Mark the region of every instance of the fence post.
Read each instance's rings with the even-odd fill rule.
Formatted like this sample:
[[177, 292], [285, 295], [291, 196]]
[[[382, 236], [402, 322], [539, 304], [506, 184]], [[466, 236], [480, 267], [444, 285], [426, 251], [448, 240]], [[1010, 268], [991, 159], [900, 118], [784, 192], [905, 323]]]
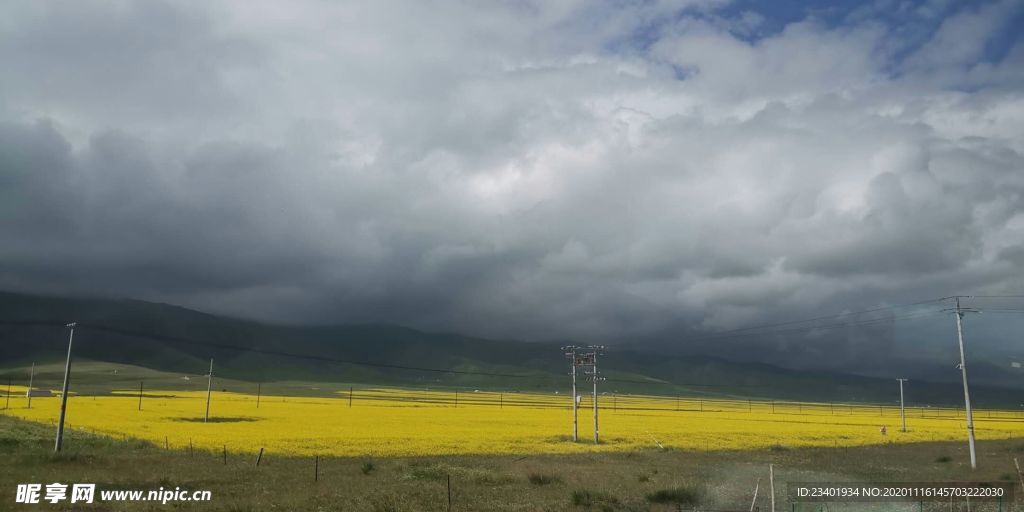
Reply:
[[447, 477], [447, 493], [448, 505], [447, 510], [450, 512], [451, 510], [452, 502], [451, 491], [451, 487], [450, 474], [448, 474]]
[[262, 447], [261, 447], [259, 452], [255, 463], [256, 467], [258, 467], [259, 466], [264, 452], [264, 448]]
[[314, 475], [314, 481], [318, 481], [318, 474], [319, 460], [319, 456], [317, 455], [315, 456]]
[[226, 465], [227, 463], [227, 458], [226, 445], [223, 445], [223, 464]]
[[1020, 466], [1016, 457], [1013, 458], [1013, 459], [1018, 476], [1022, 486], [1022, 490], [1024, 490], [1024, 474], [1022, 474]]

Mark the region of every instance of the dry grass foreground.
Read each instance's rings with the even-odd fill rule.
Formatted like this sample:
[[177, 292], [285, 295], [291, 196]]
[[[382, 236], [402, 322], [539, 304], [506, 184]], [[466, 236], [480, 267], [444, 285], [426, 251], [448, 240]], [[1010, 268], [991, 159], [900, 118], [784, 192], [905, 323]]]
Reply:
[[[48, 505], [13, 505], [15, 485], [28, 482], [96, 483], [98, 490], [175, 488], [212, 491], [212, 502], [167, 505], [121, 502], [96, 503], [80, 510], [123, 511], [152, 510], [190, 510], [236, 512], [275, 510], [331, 512], [335, 511], [386, 512], [473, 511], [592, 511], [749, 510], [755, 485], [760, 482], [756, 504], [762, 512], [769, 509], [768, 464], [775, 464], [777, 511], [804, 512], [827, 510], [820, 504], [791, 505], [785, 496], [788, 481], [893, 481], [1016, 480], [1012, 458], [1024, 454], [1020, 440], [979, 441], [979, 470], [969, 470], [965, 442], [890, 444], [843, 448], [806, 448], [716, 452], [647, 449], [638, 451], [557, 455], [491, 455], [370, 458], [366, 457], [320, 458], [318, 479], [314, 477], [314, 458], [268, 454], [256, 468], [254, 452], [230, 453], [225, 461], [221, 450], [165, 449], [162, 444], [129, 439], [124, 441], [71, 430], [62, 455], [52, 455], [53, 427], [0, 416], [0, 510], [65, 509]], [[828, 504], [829, 511], [967, 511], [966, 503]], [[971, 502], [970, 511], [997, 512], [996, 504]], [[451, 509], [448, 505], [448, 478], [451, 482]]]

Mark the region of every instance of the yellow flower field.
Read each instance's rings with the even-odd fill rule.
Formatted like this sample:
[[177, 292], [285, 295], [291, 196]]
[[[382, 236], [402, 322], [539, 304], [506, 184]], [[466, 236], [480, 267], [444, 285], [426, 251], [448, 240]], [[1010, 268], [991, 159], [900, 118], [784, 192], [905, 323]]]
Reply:
[[[584, 399], [579, 414], [580, 443], [571, 443], [572, 415], [568, 396], [519, 393], [461, 393], [457, 407], [451, 391], [416, 391], [397, 389], [357, 389], [350, 408], [347, 390], [339, 391], [338, 398], [263, 396], [257, 409], [254, 395], [214, 391], [209, 423], [203, 423], [205, 391], [146, 391], [141, 412], [135, 392], [126, 390], [111, 396], [70, 396], [67, 416], [69, 428], [120, 437], [129, 436], [180, 449], [192, 443], [196, 448], [252, 452], [264, 446], [269, 452], [305, 455], [370, 456], [529, 453], [574, 453], [647, 449], [659, 447], [690, 449], [759, 449], [778, 444], [786, 446], [836, 446], [966, 439], [962, 410], [909, 408], [907, 414], [909, 432], [899, 432], [899, 408], [737, 400], [705, 400], [631, 396], [601, 396], [600, 407], [601, 445], [593, 446], [591, 401]], [[978, 439], [1024, 437], [1024, 415], [1018, 412], [985, 410], [974, 413]], [[38, 422], [56, 422], [59, 397], [34, 398], [28, 410], [23, 387], [14, 389], [8, 414]], [[879, 432], [882, 425], [888, 427], [886, 436]]]

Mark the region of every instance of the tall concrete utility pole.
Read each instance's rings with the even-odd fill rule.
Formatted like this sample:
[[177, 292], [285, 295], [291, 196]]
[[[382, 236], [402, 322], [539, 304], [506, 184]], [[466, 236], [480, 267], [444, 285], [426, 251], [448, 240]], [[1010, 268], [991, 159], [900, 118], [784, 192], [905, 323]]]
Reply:
[[906, 432], [906, 422], [904, 404], [904, 391], [903, 386], [904, 382], [909, 380], [904, 378], [898, 378], [899, 383], [900, 395], [900, 412], [902, 428], [901, 429], [902, 432]]
[[70, 370], [72, 349], [73, 335], [76, 321], [65, 325], [70, 329], [67, 355], [62, 390], [61, 403], [54, 451], [56, 453], [61, 451], [63, 438], [66, 410], [69, 388]]
[[597, 383], [599, 378], [597, 364], [598, 351], [596, 347], [593, 353], [592, 366], [593, 388], [593, 393], [592, 397], [593, 407], [594, 437], [594, 443], [599, 444], [598, 411], [598, 398]]
[[208, 390], [206, 404], [206, 410], [204, 419], [204, 423], [208, 422], [209, 416], [210, 403], [212, 388], [213, 362], [212, 357], [210, 361], [210, 366], [208, 376]]
[[27, 395], [27, 408], [31, 410], [32, 395], [34, 376], [34, 361], [31, 366], [30, 373], [30, 378]]
[[965, 399], [965, 406], [967, 427], [969, 443], [970, 459], [972, 469], [976, 469], [977, 465], [976, 459], [975, 438], [972, 410], [969, 393], [967, 371], [963, 337], [962, 318], [965, 312], [960, 306], [960, 297], [956, 297], [956, 305], [955, 309], [957, 330], [960, 356], [960, 365], [962, 376]]
[[593, 413], [594, 440], [595, 444], [599, 444], [599, 400], [597, 386], [598, 381], [602, 379], [598, 372], [598, 356], [602, 354], [605, 347], [592, 345], [587, 347], [588, 352], [585, 352], [581, 358], [581, 365], [590, 367], [589, 373], [593, 383], [592, 397]]
[[576, 385], [577, 365], [576, 353], [577, 347], [573, 346], [567, 346], [562, 349], [569, 351], [564, 354], [569, 358], [571, 366], [572, 388], [572, 395], [573, 427], [573, 432], [572, 437], [574, 442], [578, 442], [578, 402]]
[[599, 411], [598, 400], [597, 381], [601, 380], [597, 368], [597, 355], [605, 348], [601, 346], [589, 346], [585, 348], [573, 346], [562, 347], [567, 351], [565, 355], [571, 360], [571, 367], [573, 402], [573, 442], [578, 441], [578, 408], [580, 396], [577, 396], [577, 367], [584, 367], [584, 374], [590, 376], [593, 381], [592, 399], [594, 419], [594, 442], [599, 443], [598, 415]]

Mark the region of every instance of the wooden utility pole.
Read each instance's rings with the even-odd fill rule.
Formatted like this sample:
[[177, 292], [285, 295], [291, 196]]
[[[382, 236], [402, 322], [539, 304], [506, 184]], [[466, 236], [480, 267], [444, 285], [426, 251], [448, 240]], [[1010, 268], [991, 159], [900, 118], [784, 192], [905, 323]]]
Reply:
[[137, 411], [141, 411], [142, 402], [143, 398], [143, 382], [145, 381], [140, 381], [139, 393], [138, 406]]
[[261, 383], [257, 383], [257, 393], [256, 408], [259, 408], [260, 403], [261, 391]]
[[63, 439], [66, 410], [69, 389], [70, 371], [72, 349], [73, 335], [76, 324], [77, 323], [73, 322], [65, 325], [70, 329], [67, 355], [62, 390], [61, 403], [54, 451], [56, 453], [61, 451]]
[[213, 364], [213, 360], [211, 357], [208, 378], [208, 390], [206, 404], [206, 410], [204, 418], [204, 423], [208, 422], [212, 388]]

